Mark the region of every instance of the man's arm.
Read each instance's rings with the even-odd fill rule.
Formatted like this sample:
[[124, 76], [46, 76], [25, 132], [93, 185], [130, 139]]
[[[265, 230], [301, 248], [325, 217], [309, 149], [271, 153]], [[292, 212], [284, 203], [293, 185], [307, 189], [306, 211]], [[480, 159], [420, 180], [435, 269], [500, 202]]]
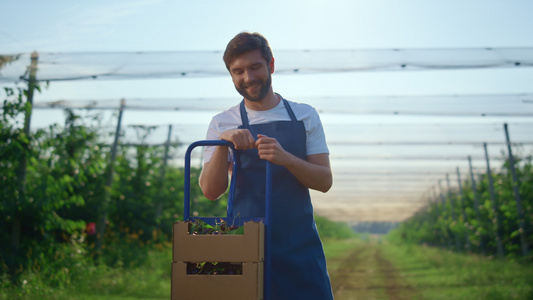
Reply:
[[[217, 146], [209, 162], [205, 163], [199, 178], [199, 183], [205, 197], [211, 200], [216, 200], [227, 190], [228, 184], [228, 173], [231, 172], [231, 166], [228, 161], [228, 146]], [[232, 129], [222, 133], [220, 137], [221, 140], [232, 142], [236, 150], [245, 150], [255, 147], [255, 142], [249, 130], [245, 129]]]
[[228, 171], [230, 167], [228, 160], [228, 146], [217, 146], [209, 162], [205, 163], [199, 178], [199, 183], [205, 197], [211, 200], [216, 200], [225, 192], [228, 186]]
[[309, 155], [305, 161], [295, 156], [291, 162], [291, 163], [285, 166], [297, 179], [300, 183], [309, 188], [326, 193], [332, 187], [332, 174], [330, 166], [329, 155], [328, 153], [323, 153], [321, 154]]
[[307, 156], [305, 160], [299, 158], [284, 150], [275, 138], [271, 138], [264, 135], [258, 135], [259, 138], [256, 142], [256, 146], [258, 150], [259, 157], [275, 164], [284, 166], [296, 177], [299, 182], [308, 188], [323, 192], [327, 192], [332, 187], [332, 175], [328, 153], [315, 154]]

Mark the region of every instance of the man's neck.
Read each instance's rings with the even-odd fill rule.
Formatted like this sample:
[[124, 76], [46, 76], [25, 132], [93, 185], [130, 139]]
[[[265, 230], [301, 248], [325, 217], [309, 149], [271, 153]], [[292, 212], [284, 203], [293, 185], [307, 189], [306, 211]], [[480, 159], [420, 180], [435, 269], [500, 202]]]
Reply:
[[272, 88], [270, 91], [262, 100], [258, 101], [252, 101], [248, 100], [245, 98], [244, 100], [246, 108], [257, 111], [265, 111], [273, 108], [277, 106], [281, 100], [279, 96], [273, 92]]

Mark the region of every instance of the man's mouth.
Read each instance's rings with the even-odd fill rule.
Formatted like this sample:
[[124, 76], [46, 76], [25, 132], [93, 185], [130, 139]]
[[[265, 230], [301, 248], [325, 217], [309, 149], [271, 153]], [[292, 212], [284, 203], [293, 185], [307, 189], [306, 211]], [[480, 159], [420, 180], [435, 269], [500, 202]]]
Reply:
[[251, 91], [255, 91], [259, 89], [260, 89], [261, 85], [262, 84], [258, 81], [252, 83], [251, 84], [245, 85], [245, 89]]

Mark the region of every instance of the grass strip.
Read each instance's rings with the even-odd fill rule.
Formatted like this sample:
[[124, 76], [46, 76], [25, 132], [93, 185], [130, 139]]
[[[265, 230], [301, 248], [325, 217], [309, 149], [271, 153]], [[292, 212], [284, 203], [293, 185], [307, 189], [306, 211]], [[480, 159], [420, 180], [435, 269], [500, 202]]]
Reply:
[[397, 244], [386, 242], [380, 247], [382, 252], [406, 281], [425, 299], [483, 299], [487, 300], [516, 299], [533, 299], [533, 269], [531, 264], [522, 264], [510, 261], [501, 261], [477, 255], [455, 253], [446, 250], [419, 245]]

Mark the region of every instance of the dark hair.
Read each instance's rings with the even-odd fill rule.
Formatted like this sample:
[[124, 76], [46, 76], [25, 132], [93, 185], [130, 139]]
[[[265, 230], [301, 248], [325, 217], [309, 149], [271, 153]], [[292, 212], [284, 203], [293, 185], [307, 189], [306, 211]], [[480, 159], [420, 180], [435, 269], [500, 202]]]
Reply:
[[271, 49], [265, 37], [258, 33], [241, 32], [234, 37], [228, 44], [224, 53], [223, 58], [227, 69], [229, 70], [229, 66], [232, 61], [238, 56], [246, 52], [254, 50], [260, 50], [263, 57], [266, 61], [268, 65], [272, 58], [273, 57]]

